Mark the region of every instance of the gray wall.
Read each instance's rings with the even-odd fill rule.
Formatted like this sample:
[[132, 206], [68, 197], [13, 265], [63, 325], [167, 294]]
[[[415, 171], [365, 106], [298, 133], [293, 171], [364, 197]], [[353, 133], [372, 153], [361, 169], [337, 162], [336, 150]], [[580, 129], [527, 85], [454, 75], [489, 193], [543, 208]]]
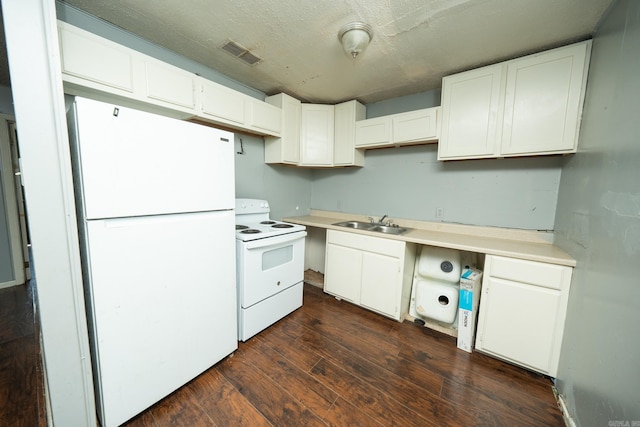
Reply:
[[371, 118], [378, 117], [391, 114], [407, 112], [419, 109], [434, 107], [440, 105], [441, 95], [441, 90], [438, 89], [405, 96], [398, 98], [367, 104], [366, 117]]
[[[311, 183], [312, 171], [308, 169], [277, 165], [269, 165], [264, 163], [264, 143], [263, 138], [240, 134], [236, 134], [236, 153], [235, 157], [236, 179], [236, 198], [255, 198], [268, 200], [271, 208], [271, 217], [277, 219], [290, 216], [307, 215], [311, 206]], [[245, 154], [237, 154], [241, 150], [240, 139], [242, 139]]]
[[640, 335], [638, 331], [640, 307], [640, 281], [637, 276], [640, 258], [640, 124], [638, 117], [640, 106], [640, 1], [620, 0], [615, 2], [597, 29], [594, 39], [579, 153], [566, 159], [560, 186], [556, 223], [556, 242], [577, 259], [571, 287], [568, 314], [558, 375], [558, 389], [565, 397], [572, 415], [578, 426], [636, 425], [640, 422]]
[[[392, 218], [399, 218], [542, 230], [553, 230], [561, 161], [559, 157], [526, 158], [453, 162], [437, 162], [437, 144], [422, 146], [370, 150], [365, 153], [365, 167], [360, 169], [345, 169], [314, 172], [311, 207], [319, 209], [377, 216], [387, 214]], [[436, 208], [443, 208], [443, 218], [436, 218]]]
[[[392, 218], [400, 218], [539, 230], [553, 230], [562, 159], [551, 156], [528, 158], [470, 160], [455, 162], [437, 162], [437, 144], [419, 146], [371, 150], [365, 151], [365, 168], [318, 170], [314, 171], [311, 204], [312, 208], [376, 216], [387, 214]], [[440, 90], [434, 90], [367, 105], [367, 118], [440, 105]], [[436, 208], [443, 208], [443, 218], [436, 218]]]
[[0, 113], [12, 116], [14, 116], [13, 101], [11, 92], [11, 88], [3, 86], [0, 86]]

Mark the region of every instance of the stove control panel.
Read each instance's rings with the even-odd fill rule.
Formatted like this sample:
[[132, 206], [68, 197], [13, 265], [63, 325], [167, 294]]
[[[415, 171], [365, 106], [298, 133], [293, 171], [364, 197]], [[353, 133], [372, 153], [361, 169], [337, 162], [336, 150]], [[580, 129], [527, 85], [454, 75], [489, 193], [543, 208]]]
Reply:
[[265, 200], [257, 199], [248, 199], [242, 198], [240, 199], [236, 199], [235, 202], [236, 215], [240, 214], [259, 213], [270, 213], [269, 203]]

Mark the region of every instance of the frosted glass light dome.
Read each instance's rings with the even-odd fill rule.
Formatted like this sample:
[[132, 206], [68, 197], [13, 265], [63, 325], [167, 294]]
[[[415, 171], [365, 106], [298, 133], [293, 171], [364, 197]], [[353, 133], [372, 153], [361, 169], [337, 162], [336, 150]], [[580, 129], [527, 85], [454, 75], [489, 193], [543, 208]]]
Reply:
[[355, 59], [358, 55], [364, 51], [372, 39], [373, 33], [371, 26], [360, 22], [356, 22], [344, 25], [339, 32], [338, 37], [346, 53], [353, 57]]

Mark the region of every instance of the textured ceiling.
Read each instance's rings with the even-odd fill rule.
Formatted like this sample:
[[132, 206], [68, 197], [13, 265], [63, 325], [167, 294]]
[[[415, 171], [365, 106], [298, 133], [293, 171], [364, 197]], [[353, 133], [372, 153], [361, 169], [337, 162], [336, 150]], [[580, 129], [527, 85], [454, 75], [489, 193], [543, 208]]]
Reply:
[[[234, 79], [269, 94], [283, 91], [308, 102], [331, 103], [354, 99], [369, 103], [440, 87], [444, 75], [588, 38], [612, 0], [259, 0], [62, 0], [66, 3], [229, 76]], [[336, 36], [344, 23], [362, 21], [374, 27], [374, 37], [368, 49], [354, 60], [343, 51]], [[259, 65], [250, 66], [221, 50], [221, 46], [230, 38], [264, 59]]]

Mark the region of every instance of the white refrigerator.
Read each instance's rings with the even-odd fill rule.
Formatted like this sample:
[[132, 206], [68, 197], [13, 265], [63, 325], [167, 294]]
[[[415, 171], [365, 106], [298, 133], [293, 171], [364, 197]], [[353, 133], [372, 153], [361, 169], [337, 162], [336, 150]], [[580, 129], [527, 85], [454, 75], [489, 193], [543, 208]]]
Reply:
[[120, 425], [189, 381], [235, 350], [237, 346], [235, 259], [235, 207], [233, 133], [82, 98], [76, 98], [68, 114], [81, 242], [86, 306], [89, 324], [95, 392], [99, 418], [104, 427]]

